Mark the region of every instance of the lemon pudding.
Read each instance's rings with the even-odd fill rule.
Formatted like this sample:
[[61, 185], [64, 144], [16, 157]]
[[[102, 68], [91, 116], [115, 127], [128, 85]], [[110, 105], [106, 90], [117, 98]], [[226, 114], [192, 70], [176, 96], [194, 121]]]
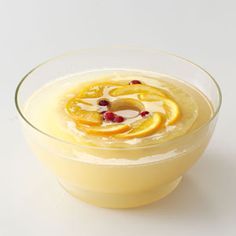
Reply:
[[[210, 135], [204, 130], [191, 136], [187, 135], [200, 127], [212, 117], [213, 113], [212, 107], [205, 95], [191, 85], [166, 75], [142, 71], [114, 70], [103, 70], [71, 75], [58, 79], [44, 86], [33, 94], [28, 100], [24, 108], [25, 117], [38, 129], [50, 136], [41, 136], [29, 131], [27, 137], [32, 147], [41, 160], [55, 172], [64, 188], [73, 195], [83, 200], [99, 206], [119, 208], [134, 207], [147, 204], [163, 197], [173, 190], [179, 183], [184, 172], [197, 160], [209, 141]], [[55, 140], [50, 139], [55, 136]]]

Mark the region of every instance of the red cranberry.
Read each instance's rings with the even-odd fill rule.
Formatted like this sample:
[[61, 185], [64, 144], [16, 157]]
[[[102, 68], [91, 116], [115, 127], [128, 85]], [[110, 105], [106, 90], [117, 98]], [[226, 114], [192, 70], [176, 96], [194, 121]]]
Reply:
[[115, 117], [115, 114], [114, 113], [110, 111], [106, 111], [103, 115], [104, 120], [109, 121], [113, 121]]
[[134, 84], [140, 84], [142, 83], [138, 80], [133, 80], [132, 81], [131, 80], [129, 84], [131, 85]]
[[144, 117], [148, 115], [150, 113], [147, 111], [143, 111], [139, 114], [143, 117]]
[[97, 103], [101, 106], [108, 106], [110, 104], [109, 101], [108, 101], [104, 99], [101, 100]]
[[120, 116], [115, 116], [113, 121], [117, 123], [120, 123], [124, 121], [125, 120], [124, 117]]

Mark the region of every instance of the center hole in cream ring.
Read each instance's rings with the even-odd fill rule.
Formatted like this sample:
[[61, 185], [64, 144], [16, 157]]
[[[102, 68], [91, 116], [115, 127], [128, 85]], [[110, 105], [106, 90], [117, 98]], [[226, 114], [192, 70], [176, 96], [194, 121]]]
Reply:
[[122, 99], [118, 99], [112, 102], [111, 105], [110, 110], [114, 112], [118, 115], [120, 115], [126, 118], [133, 118], [138, 116], [140, 112], [144, 110], [145, 107], [144, 107], [143, 103], [136, 99], [130, 98], [120, 98]]

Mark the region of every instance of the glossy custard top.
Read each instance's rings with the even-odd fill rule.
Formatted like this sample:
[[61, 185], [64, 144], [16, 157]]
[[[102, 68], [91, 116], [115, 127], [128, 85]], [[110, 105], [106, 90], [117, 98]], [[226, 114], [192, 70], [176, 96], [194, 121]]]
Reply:
[[[105, 146], [120, 147], [134, 145], [141, 146], [156, 143], [164, 142], [184, 134], [190, 130], [194, 125], [199, 116], [199, 108], [198, 101], [200, 94], [196, 100], [196, 90], [190, 86], [166, 76], [160, 75], [147, 74], [143, 72], [115, 71], [110, 71], [103, 74], [96, 74], [92, 73], [73, 75], [57, 80], [52, 83], [48, 84], [34, 94], [28, 102], [26, 110], [31, 119], [33, 118], [35, 125], [42, 130], [58, 138], [75, 143], [97, 146]], [[46, 118], [41, 114], [47, 114]]]
[[132, 145], [141, 146], [158, 143], [165, 142], [176, 137], [183, 135], [193, 128], [197, 128], [205, 120], [200, 117], [201, 104], [205, 104], [209, 109], [209, 104], [202, 94], [191, 86], [165, 75], [159, 75], [151, 73], [135, 71], [99, 71], [67, 76], [48, 84], [34, 94], [28, 102], [26, 106], [26, 112], [35, 126], [47, 133], [58, 138], [74, 143], [96, 146], [109, 147], [123, 147]]

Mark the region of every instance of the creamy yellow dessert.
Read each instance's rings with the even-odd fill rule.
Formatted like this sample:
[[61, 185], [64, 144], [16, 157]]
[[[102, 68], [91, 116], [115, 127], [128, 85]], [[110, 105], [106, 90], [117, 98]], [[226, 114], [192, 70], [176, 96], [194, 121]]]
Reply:
[[[31, 134], [29, 140], [38, 155], [50, 168], [54, 170], [63, 186], [72, 194], [84, 200], [100, 206], [120, 208], [127, 207], [133, 207], [146, 204], [165, 196], [174, 189], [181, 179], [182, 174], [197, 160], [209, 141], [210, 136], [204, 133], [204, 128], [201, 133], [194, 132], [211, 118], [213, 112], [210, 102], [200, 91], [188, 84], [169, 76], [140, 71], [108, 71], [104, 70], [73, 75], [69, 75], [46, 85], [32, 95], [25, 107], [24, 111], [27, 119], [38, 129], [50, 136], [48, 137]], [[49, 138], [56, 137], [55, 141]], [[40, 147], [36, 144], [40, 142]]]

